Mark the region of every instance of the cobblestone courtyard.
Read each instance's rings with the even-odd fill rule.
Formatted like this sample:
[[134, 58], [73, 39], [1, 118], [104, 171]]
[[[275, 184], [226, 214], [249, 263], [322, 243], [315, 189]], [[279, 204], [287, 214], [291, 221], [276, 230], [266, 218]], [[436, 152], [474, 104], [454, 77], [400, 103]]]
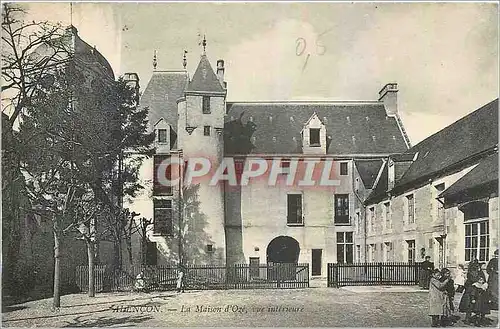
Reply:
[[[96, 298], [89, 298], [83, 294], [63, 296], [61, 302], [62, 307], [56, 311], [51, 310], [51, 298], [7, 307], [3, 312], [3, 326], [22, 327], [42, 326], [47, 327], [145, 326], [180, 327], [260, 326], [317, 327], [323, 326], [334, 327], [406, 327], [429, 327], [429, 319], [427, 315], [427, 293], [419, 291], [406, 292], [402, 289], [358, 289], [311, 288], [292, 290], [238, 290], [216, 291], [189, 291], [183, 294], [167, 292], [144, 294], [122, 293], [97, 294]], [[489, 316], [497, 324], [497, 311]], [[463, 321], [454, 326], [463, 326]]]

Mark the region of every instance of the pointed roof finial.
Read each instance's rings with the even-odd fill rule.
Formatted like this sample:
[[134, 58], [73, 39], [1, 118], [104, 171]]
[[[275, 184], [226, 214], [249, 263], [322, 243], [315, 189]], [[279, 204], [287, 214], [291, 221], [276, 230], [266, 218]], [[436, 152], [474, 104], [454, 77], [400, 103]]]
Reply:
[[185, 70], [187, 65], [187, 61], [186, 54], [189, 52], [186, 50], [184, 50], [183, 61], [183, 66]]
[[202, 42], [203, 48], [203, 54], [207, 53], [206, 52], [206, 47], [207, 43], [206, 41], [206, 37], [205, 34]]
[[156, 70], [157, 66], [157, 52], [158, 51], [154, 50], [153, 63], [153, 69]]

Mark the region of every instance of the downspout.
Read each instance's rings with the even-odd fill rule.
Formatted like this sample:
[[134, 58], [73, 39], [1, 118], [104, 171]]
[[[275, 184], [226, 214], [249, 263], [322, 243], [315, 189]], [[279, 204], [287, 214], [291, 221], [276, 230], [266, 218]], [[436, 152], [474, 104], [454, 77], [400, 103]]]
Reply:
[[444, 207], [445, 205], [444, 201], [443, 200], [442, 202], [440, 197], [437, 197], [436, 200], [443, 205], [443, 218], [444, 230], [443, 249], [443, 263], [444, 267], [447, 267], [447, 222], [446, 211]]
[[362, 208], [363, 208], [364, 217], [363, 221], [364, 225], [363, 231], [364, 243], [363, 247], [364, 253], [363, 251], [365, 263], [366, 261], [366, 243], [367, 239], [366, 232], [366, 206], [365, 206], [363, 201], [359, 195], [357, 193], [355, 188], [354, 171], [355, 167], [354, 163], [354, 159], [353, 158], [352, 165], [352, 171], [351, 169], [352, 176], [351, 174], [352, 180], [353, 192], [356, 197], [360, 203], [361, 207]]

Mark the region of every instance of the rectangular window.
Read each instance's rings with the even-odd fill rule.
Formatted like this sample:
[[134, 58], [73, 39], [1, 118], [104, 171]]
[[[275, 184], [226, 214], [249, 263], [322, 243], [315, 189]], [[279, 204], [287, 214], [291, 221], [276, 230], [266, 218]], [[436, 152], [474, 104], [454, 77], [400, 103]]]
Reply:
[[249, 274], [251, 279], [254, 278], [258, 278], [259, 276], [259, 270], [260, 258], [258, 257], [250, 257], [249, 260]]
[[362, 232], [361, 225], [362, 227], [361, 217], [359, 211], [357, 211], [356, 214], [356, 231], [358, 234]]
[[[173, 186], [166, 185], [166, 182], [162, 181], [159, 176], [158, 169], [163, 168], [159, 166], [164, 160], [168, 160], [170, 156], [154, 155], [153, 190], [153, 195], [158, 196], [165, 196], [173, 194]], [[176, 167], [172, 165], [165, 168], [165, 176], [168, 180], [172, 180], [172, 167], [175, 173]]]
[[299, 225], [303, 224], [302, 209], [302, 194], [288, 194], [287, 197], [287, 224], [292, 225]]
[[334, 222], [335, 224], [348, 225], [350, 224], [349, 212], [349, 195], [347, 194], [337, 194], [334, 196], [335, 208], [335, 215]]
[[375, 262], [376, 260], [376, 245], [374, 244], [370, 244], [369, 247], [369, 258], [370, 262]]
[[406, 196], [407, 201], [408, 223], [409, 224], [414, 224], [415, 222], [415, 216], [414, 201], [414, 197], [413, 195], [410, 195]]
[[480, 261], [489, 261], [489, 220], [479, 221], [469, 223], [465, 223], [465, 261], [471, 261], [474, 257]]
[[374, 231], [375, 223], [375, 207], [371, 207], [370, 209], [369, 207], [369, 229], [372, 233]]
[[202, 101], [203, 114], [209, 114], [211, 113], [210, 104], [210, 97], [206, 96], [203, 96]]
[[392, 228], [391, 216], [390, 211], [390, 202], [387, 202], [383, 204], [383, 210], [385, 225], [386, 228], [388, 229]]
[[158, 129], [157, 131], [158, 143], [167, 143], [167, 129]]
[[385, 242], [384, 245], [385, 252], [384, 253], [384, 261], [387, 262], [392, 260], [392, 243], [390, 242]]
[[415, 255], [416, 257], [415, 250], [415, 240], [407, 240], [407, 256], [408, 262], [412, 264], [415, 263]]
[[204, 126], [204, 136], [210, 136], [211, 133], [210, 126]]
[[320, 129], [315, 128], [311, 128], [310, 130], [309, 128], [310, 136], [310, 140], [309, 142], [310, 146], [320, 146]]
[[344, 175], [342, 176], [348, 175], [348, 163], [346, 162], [341, 162], [340, 165], [340, 175]]
[[153, 201], [154, 205], [154, 233], [167, 236], [172, 235], [173, 231], [172, 214], [172, 200], [157, 200], [159, 199]]
[[337, 263], [353, 263], [354, 250], [353, 237], [353, 232], [336, 232], [337, 242]]
[[290, 159], [282, 159], [280, 165], [282, 174], [286, 175], [290, 173]]

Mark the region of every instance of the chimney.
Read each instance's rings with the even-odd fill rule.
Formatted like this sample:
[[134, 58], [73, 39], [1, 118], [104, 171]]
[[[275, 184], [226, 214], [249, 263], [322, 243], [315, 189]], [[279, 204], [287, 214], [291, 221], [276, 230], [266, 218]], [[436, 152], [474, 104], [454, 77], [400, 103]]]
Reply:
[[397, 115], [398, 111], [397, 106], [397, 97], [398, 87], [397, 83], [388, 83], [380, 90], [379, 95], [379, 101], [382, 101], [384, 104], [387, 116], [388, 116], [392, 117]]
[[217, 61], [217, 75], [220, 82], [223, 87], [226, 88], [226, 84], [224, 81], [224, 75], [225, 69], [224, 64], [224, 60], [220, 59], [218, 60]]

